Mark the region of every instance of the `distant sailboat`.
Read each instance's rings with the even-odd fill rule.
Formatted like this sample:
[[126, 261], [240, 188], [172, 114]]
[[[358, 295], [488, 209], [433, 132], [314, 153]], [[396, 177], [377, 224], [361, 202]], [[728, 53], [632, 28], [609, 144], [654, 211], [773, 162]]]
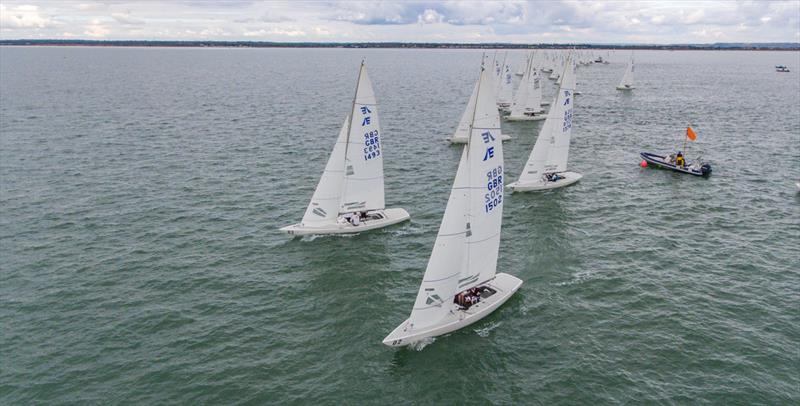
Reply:
[[491, 77], [482, 67], [477, 87], [476, 104], [470, 115], [470, 137], [462, 155], [436, 240], [410, 316], [389, 334], [383, 341], [385, 345], [396, 347], [409, 345], [463, 328], [485, 317], [509, 299], [521, 286], [522, 280], [508, 274], [496, 272], [501, 230], [503, 202], [503, 147], [497, 135], [500, 130], [494, 96], [490, 83]]
[[513, 85], [512, 82], [512, 74], [511, 69], [507, 61], [507, 51], [503, 59], [501, 75], [496, 83], [497, 101], [497, 109], [506, 110], [511, 106]]
[[546, 116], [541, 106], [541, 100], [542, 96], [540, 75], [538, 71], [535, 67], [535, 56], [530, 56], [527, 60], [527, 64], [513, 101], [511, 107], [510, 114], [504, 118], [509, 121], [544, 120]]
[[618, 90], [630, 90], [634, 89], [634, 60], [632, 54], [627, 65], [625, 73], [622, 78], [619, 84], [616, 88]]
[[518, 180], [507, 185], [510, 190], [519, 192], [552, 189], [573, 184], [582, 178], [581, 174], [574, 172], [567, 171], [568, 154], [571, 136], [574, 92], [576, 80], [573, 63], [569, 59], [566, 61], [567, 67], [564, 72], [564, 78], [528, 159]]
[[376, 99], [364, 63], [362, 62], [351, 112], [345, 120], [327, 164], [301, 222], [280, 229], [286, 233], [292, 235], [357, 233], [398, 223], [410, 219], [409, 214], [402, 208], [385, 208], [384, 194], [383, 149], [379, 134], [379, 122]]
[[[464, 144], [468, 142], [470, 133], [470, 126], [472, 115], [474, 110], [478, 92], [478, 83], [476, 82], [467, 105], [461, 117], [457, 128], [452, 136], [446, 139], [446, 140], [452, 144]], [[485, 92], [494, 95], [494, 81], [491, 74], [486, 74], [490, 79], [484, 86], [491, 89], [485, 91]], [[510, 136], [504, 134], [500, 134], [500, 140], [502, 141], [511, 140]], [[498, 113], [496, 126], [500, 128], [500, 119]], [[487, 62], [484, 58], [484, 62]]]

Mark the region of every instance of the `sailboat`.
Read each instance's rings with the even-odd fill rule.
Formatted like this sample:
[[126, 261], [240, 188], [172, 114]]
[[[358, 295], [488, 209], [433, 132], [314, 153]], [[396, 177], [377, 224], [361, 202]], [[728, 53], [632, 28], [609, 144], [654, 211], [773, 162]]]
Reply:
[[[465, 144], [469, 141], [471, 119], [473, 111], [474, 111], [478, 93], [478, 83], [476, 82], [467, 105], [461, 117], [457, 128], [452, 136], [445, 139], [452, 144]], [[495, 79], [492, 75], [486, 74], [490, 78], [484, 86], [491, 89], [484, 92], [494, 95], [494, 86], [493, 86]], [[511, 140], [510, 136], [501, 133], [498, 138], [502, 141]], [[499, 114], [496, 125], [500, 129], [500, 125]]]
[[576, 82], [573, 62], [568, 58], [566, 62], [567, 67], [564, 71], [564, 78], [534, 146], [518, 180], [507, 185], [510, 190], [519, 192], [552, 189], [573, 184], [582, 178], [581, 174], [567, 170], [568, 155], [571, 136], [574, 92]]
[[625, 73], [622, 78], [619, 84], [616, 88], [618, 90], [630, 90], [634, 89], [634, 60], [632, 54], [627, 65]]
[[383, 150], [380, 138], [378, 107], [371, 82], [368, 77], [365, 64], [362, 60], [351, 110], [341, 129], [334, 147], [316, 189], [300, 223], [283, 227], [279, 230], [291, 235], [355, 233], [383, 227], [411, 219], [407, 211], [401, 208], [385, 208], [383, 164]]
[[410, 316], [382, 340], [385, 345], [395, 347], [410, 345], [463, 328], [483, 318], [506, 302], [521, 286], [522, 280], [505, 273], [496, 273], [501, 230], [503, 202], [503, 148], [498, 136], [500, 128], [493, 90], [489, 82], [492, 78], [482, 67], [476, 93], [476, 103], [470, 114], [470, 137], [462, 155], [437, 237]]
[[496, 92], [497, 108], [501, 110], [506, 110], [511, 107], [512, 97], [512, 91], [513, 89], [511, 67], [507, 62], [507, 53], [506, 51], [502, 65], [502, 71], [497, 81], [495, 90]]
[[537, 69], [534, 66], [534, 56], [527, 57], [527, 64], [510, 109], [510, 114], [504, 118], [509, 121], [518, 121], [541, 120], [547, 118], [541, 106], [541, 100], [542, 94], [540, 76]]

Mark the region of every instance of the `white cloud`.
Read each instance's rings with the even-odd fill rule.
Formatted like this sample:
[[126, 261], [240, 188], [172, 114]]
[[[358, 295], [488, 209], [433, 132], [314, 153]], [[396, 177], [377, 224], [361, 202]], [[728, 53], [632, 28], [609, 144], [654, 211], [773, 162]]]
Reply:
[[126, 25], [144, 25], [146, 21], [131, 16], [130, 13], [112, 13], [111, 15], [114, 20], [121, 24]]
[[0, 25], [4, 28], [45, 28], [52, 25], [52, 20], [39, 12], [39, 7], [34, 5], [20, 5], [13, 7], [8, 7], [4, 4], [0, 4]]
[[436, 11], [432, 9], [425, 9], [422, 14], [418, 15], [418, 22], [421, 24], [427, 24], [442, 23], [444, 19], [444, 16], [440, 14]]

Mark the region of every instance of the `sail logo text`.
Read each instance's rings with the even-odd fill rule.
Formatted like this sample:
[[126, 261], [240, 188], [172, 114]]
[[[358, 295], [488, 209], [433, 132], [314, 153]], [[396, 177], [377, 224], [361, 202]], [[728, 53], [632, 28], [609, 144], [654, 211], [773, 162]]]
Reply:
[[502, 204], [503, 194], [503, 166], [499, 166], [494, 168], [486, 173], [487, 177], [487, 192], [485, 195], [485, 212], [488, 213]]
[[495, 138], [491, 133], [490, 131], [485, 131], [487, 132], [483, 132], [481, 135], [483, 139], [484, 143], [488, 143], [495, 140]]
[[562, 132], [566, 132], [571, 129], [572, 119], [572, 110], [571, 108], [564, 112], [564, 120]]
[[483, 161], [485, 161], [489, 159], [494, 157], [494, 147], [490, 147], [488, 148], [487, 148]]
[[380, 156], [380, 146], [378, 134], [378, 129], [364, 133], [364, 145], [365, 145], [363, 149], [365, 161], [371, 160]]

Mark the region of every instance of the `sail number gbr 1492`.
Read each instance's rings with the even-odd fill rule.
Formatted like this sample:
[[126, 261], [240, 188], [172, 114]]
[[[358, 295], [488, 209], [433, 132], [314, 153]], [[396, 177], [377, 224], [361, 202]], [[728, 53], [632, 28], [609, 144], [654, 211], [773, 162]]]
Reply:
[[488, 213], [502, 204], [503, 194], [503, 166], [498, 166], [486, 173], [487, 177], [487, 192], [485, 195], [485, 212]]

